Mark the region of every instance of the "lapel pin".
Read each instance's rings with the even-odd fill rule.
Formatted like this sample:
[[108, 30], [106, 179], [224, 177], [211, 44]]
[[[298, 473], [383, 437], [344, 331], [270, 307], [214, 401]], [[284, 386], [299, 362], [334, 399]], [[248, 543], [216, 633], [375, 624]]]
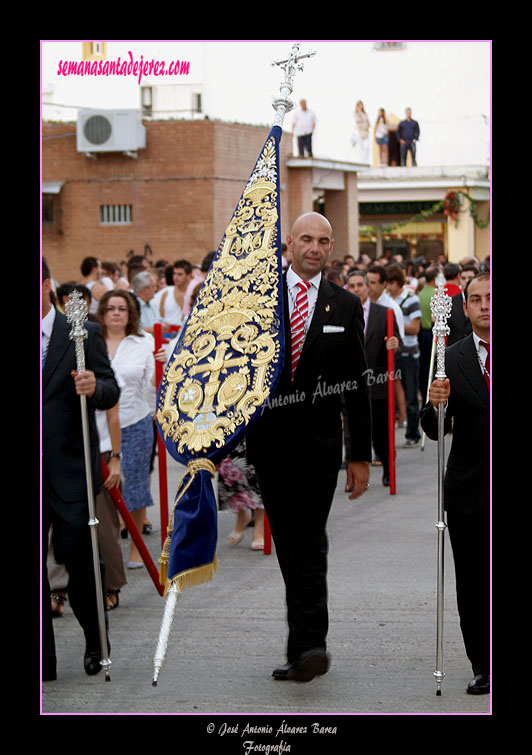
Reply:
[[328, 303], [325, 308], [325, 311], [328, 312], [330, 311], [330, 306]]

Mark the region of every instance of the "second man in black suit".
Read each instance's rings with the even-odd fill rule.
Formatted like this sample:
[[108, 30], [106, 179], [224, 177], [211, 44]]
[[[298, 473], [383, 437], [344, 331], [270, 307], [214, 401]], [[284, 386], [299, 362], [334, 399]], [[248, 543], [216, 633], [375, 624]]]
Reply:
[[101, 653], [95, 578], [90, 530], [80, 396], [86, 395], [93, 485], [96, 496], [102, 483], [99, 442], [94, 413], [96, 409], [110, 409], [118, 403], [120, 390], [108, 359], [106, 347], [99, 325], [86, 322], [87, 337], [84, 344], [86, 367], [84, 372], [78, 373], [74, 341], [70, 339], [71, 327], [64, 314], [55, 309], [51, 301], [51, 278], [47, 265], [43, 260], [42, 297], [42, 342], [43, 348], [42, 395], [42, 552], [44, 561], [42, 567], [42, 681], [55, 681], [57, 661], [46, 562], [49, 532], [52, 527], [52, 544], [56, 561], [65, 565], [69, 576], [68, 592], [70, 605], [83, 631], [85, 639], [84, 667], [87, 674], [94, 675], [101, 670]]
[[464, 310], [472, 325], [472, 333], [446, 349], [445, 356], [446, 379], [433, 381], [429, 393], [429, 402], [423, 410], [421, 424], [428, 437], [436, 440], [438, 436], [437, 408], [440, 403], [445, 404], [445, 432], [453, 431], [451, 450], [448, 457], [444, 483], [444, 501], [456, 575], [456, 589], [459, 615], [466, 653], [471, 663], [474, 676], [467, 688], [468, 694], [487, 694], [490, 690], [490, 395], [491, 377], [490, 354], [490, 274], [483, 273], [474, 277], [466, 286]]
[[359, 271], [351, 273], [348, 277], [347, 287], [350, 292], [360, 297], [364, 315], [364, 325], [366, 356], [368, 365], [367, 382], [370, 389], [372, 417], [372, 436], [375, 453], [382, 464], [383, 470], [382, 483], [386, 486], [390, 486], [389, 457], [388, 404], [388, 364], [387, 353], [389, 349], [395, 351], [403, 344], [394, 314], [394, 336], [387, 338], [387, 307], [373, 302], [369, 298], [369, 286], [367, 278], [364, 272]]
[[[364, 347], [363, 319], [360, 299], [321, 276], [334, 246], [332, 229], [326, 218], [318, 213], [308, 213], [297, 219], [286, 240], [293, 259], [284, 281], [285, 311], [285, 364], [276, 392], [247, 438], [248, 458], [255, 466], [286, 589], [288, 630], [287, 663], [275, 669], [272, 676], [279, 680], [307, 681], [327, 671], [329, 667], [326, 639], [328, 628], [327, 588], [327, 520], [335, 492], [342, 459], [342, 406], [345, 405], [351, 443], [347, 472], [347, 485], [352, 491], [349, 498], [358, 498], [368, 487], [371, 456], [371, 407], [364, 374], [367, 369]], [[295, 326], [292, 334], [290, 320]]]

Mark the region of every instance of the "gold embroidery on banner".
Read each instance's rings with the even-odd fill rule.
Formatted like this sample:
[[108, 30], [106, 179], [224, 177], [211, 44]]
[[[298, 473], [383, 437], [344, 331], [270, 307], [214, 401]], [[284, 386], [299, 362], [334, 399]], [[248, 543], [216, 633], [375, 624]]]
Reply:
[[272, 137], [267, 143], [225, 233], [216, 257], [195, 302], [187, 323], [179, 353], [171, 357], [162, 380], [158, 399], [157, 418], [164, 437], [175, 442], [179, 454], [187, 450], [193, 454], [207, 451], [213, 444], [219, 449], [239, 426], [248, 424], [252, 416], [268, 397], [275, 366], [279, 360], [280, 347], [278, 338], [280, 323], [276, 314], [279, 292], [276, 171], [275, 164], [275, 143]]

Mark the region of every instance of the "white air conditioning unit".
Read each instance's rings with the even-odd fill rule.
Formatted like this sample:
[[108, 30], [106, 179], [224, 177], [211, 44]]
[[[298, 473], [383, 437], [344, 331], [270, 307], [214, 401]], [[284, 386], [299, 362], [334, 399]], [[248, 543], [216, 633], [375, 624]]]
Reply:
[[78, 110], [77, 129], [77, 151], [86, 153], [109, 152], [133, 152], [146, 147], [146, 131], [141, 122], [139, 110], [127, 110]]

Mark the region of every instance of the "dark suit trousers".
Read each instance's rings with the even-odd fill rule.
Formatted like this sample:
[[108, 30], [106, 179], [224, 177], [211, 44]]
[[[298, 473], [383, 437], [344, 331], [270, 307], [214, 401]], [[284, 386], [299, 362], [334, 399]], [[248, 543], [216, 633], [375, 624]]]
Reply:
[[419, 371], [420, 373], [419, 358], [410, 355], [397, 357], [395, 363], [395, 368], [400, 372], [402, 385], [405, 393], [407, 424], [405, 438], [411, 440], [419, 440], [421, 436], [419, 428], [420, 412], [418, 393], [419, 391]]
[[275, 475], [260, 469], [260, 464], [256, 471], [286, 590], [287, 619], [288, 625], [287, 660], [292, 663], [304, 652], [313, 648], [326, 648], [326, 637], [328, 629], [327, 588], [327, 565], [328, 543], [326, 532], [326, 525], [337, 482], [338, 472], [309, 480], [308, 467], [295, 465], [291, 468], [301, 472]]
[[[388, 399], [371, 399], [372, 425], [372, 441], [374, 450], [376, 455], [381, 462], [383, 467], [383, 474], [389, 477], [389, 441], [388, 418]], [[344, 419], [344, 443], [346, 451], [345, 457], [350, 459], [350, 438], [347, 423]]]
[[490, 540], [488, 511], [477, 514], [461, 514], [457, 512], [447, 512], [447, 522], [455, 567], [457, 600], [461, 628], [467, 656], [471, 663], [474, 674], [489, 673], [490, 667]]
[[383, 473], [389, 477], [389, 443], [388, 420], [388, 400], [387, 399], [372, 399], [371, 405], [372, 407], [372, 435], [373, 445], [375, 452], [383, 466]]
[[100, 642], [96, 590], [90, 529], [87, 516], [83, 524], [70, 523], [54, 511], [43, 490], [42, 521], [42, 551], [43, 555], [42, 578], [42, 660], [44, 673], [55, 673], [56, 661], [56, 652], [51, 611], [50, 590], [46, 565], [49, 531], [52, 526], [52, 543], [56, 561], [65, 565], [69, 577], [68, 588], [68, 597], [72, 610], [83, 630], [87, 645], [92, 650], [100, 650]]

